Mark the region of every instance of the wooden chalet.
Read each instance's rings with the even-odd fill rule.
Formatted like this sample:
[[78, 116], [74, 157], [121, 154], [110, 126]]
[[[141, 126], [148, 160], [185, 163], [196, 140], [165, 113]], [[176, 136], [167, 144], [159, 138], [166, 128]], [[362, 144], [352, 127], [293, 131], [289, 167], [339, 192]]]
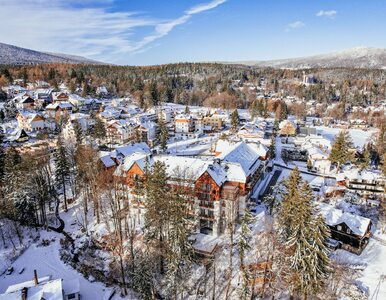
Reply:
[[331, 234], [331, 238], [339, 242], [342, 248], [359, 255], [367, 245], [371, 236], [371, 230], [372, 222], [370, 219], [337, 209], [330, 205], [322, 203], [319, 205], [320, 211], [330, 229]]

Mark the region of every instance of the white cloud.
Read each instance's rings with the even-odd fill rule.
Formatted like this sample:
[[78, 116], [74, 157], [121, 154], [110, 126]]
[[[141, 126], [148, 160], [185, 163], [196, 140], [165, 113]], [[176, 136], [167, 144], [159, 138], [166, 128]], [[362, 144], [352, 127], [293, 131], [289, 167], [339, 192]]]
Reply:
[[135, 49], [135, 52], [140, 51], [143, 47], [152, 42], [167, 35], [170, 32], [177, 26], [186, 23], [193, 15], [197, 14], [213, 9], [222, 4], [228, 0], [214, 0], [208, 3], [198, 5], [187, 10], [185, 12], [182, 16], [167, 22], [157, 24], [153, 33], [149, 35], [144, 37], [137, 45], [137, 49]]
[[[177, 26], [184, 24], [194, 15], [215, 8], [227, 0], [216, 0], [187, 9], [181, 16], [171, 20], [162, 20], [134, 12], [109, 12], [109, 7], [114, 0], [22, 0], [18, 1], [10, 0], [1, 0], [0, 19], [5, 30], [0, 30], [0, 41], [24, 47], [42, 51], [57, 52], [81, 55], [97, 59], [115, 62], [124, 55], [140, 52], [151, 47], [150, 43], [167, 35]], [[150, 34], [140, 37], [135, 36], [137, 28], [145, 28]], [[75, 8], [69, 4], [80, 4]], [[93, 5], [97, 2], [98, 6]]]
[[324, 17], [332, 19], [337, 15], [337, 11], [335, 10], [330, 10], [324, 11], [326, 10], [321, 10], [315, 15], [318, 17]]
[[203, 4], [198, 5], [186, 11], [186, 14], [191, 15], [199, 13], [215, 8], [220, 5], [226, 2], [226, 0], [213, 0], [213, 1], [209, 3]]
[[287, 25], [286, 30], [287, 31], [289, 31], [293, 29], [298, 29], [304, 27], [305, 27], [305, 23], [301, 21], [297, 21], [293, 22]]

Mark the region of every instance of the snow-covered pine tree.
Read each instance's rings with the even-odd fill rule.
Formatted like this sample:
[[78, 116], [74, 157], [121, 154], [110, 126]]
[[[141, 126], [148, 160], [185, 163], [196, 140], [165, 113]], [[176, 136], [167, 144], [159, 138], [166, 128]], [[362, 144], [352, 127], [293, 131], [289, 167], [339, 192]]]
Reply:
[[300, 196], [299, 188], [302, 181], [299, 170], [297, 167], [291, 173], [289, 177], [284, 181], [284, 185], [285, 189], [282, 196], [282, 201], [278, 213], [279, 233], [283, 241], [287, 241], [294, 228], [299, 207], [297, 206], [297, 202]]
[[331, 237], [330, 236], [330, 231], [323, 218], [319, 213], [318, 209], [314, 209], [313, 214], [313, 218], [311, 228], [310, 244], [312, 245], [312, 255], [310, 261], [311, 268], [312, 272], [312, 280], [310, 286], [311, 293], [315, 294], [321, 291], [328, 275], [331, 272], [330, 261], [328, 254], [328, 248], [326, 244], [327, 238]]
[[250, 273], [248, 269], [247, 269], [242, 272], [241, 285], [238, 291], [238, 295], [240, 300], [246, 300], [251, 299], [251, 293], [252, 293], [250, 285]]
[[5, 153], [3, 145], [3, 136], [4, 135], [0, 134], [0, 186], [2, 186], [4, 177], [5, 168], [4, 163], [5, 165]]
[[242, 283], [241, 287], [239, 290], [239, 298], [244, 300], [249, 299], [251, 294], [250, 283], [250, 278], [249, 269], [245, 265], [245, 259], [246, 253], [252, 249], [251, 244], [252, 232], [249, 227], [253, 222], [253, 217], [249, 209], [246, 209], [244, 215], [242, 219], [241, 227], [241, 231], [237, 245], [238, 250], [240, 259], [240, 271]]
[[84, 136], [83, 135], [83, 130], [81, 125], [78, 120], [73, 123], [73, 127], [74, 129], [77, 147], [82, 144]]
[[323, 220], [318, 214], [313, 202], [313, 195], [312, 190], [306, 181], [300, 188], [299, 197], [293, 203], [297, 208], [294, 215], [294, 222], [287, 239], [285, 245], [288, 264], [290, 271], [287, 278], [290, 286], [290, 290], [294, 293], [298, 293], [306, 298], [309, 295], [314, 295], [320, 291], [329, 272], [329, 265], [328, 252], [326, 244], [326, 240], [329, 235], [329, 232]]
[[270, 159], [274, 159], [276, 156], [276, 151], [275, 153], [276, 149], [276, 141], [274, 136], [272, 136], [271, 141], [271, 145], [269, 147], [269, 153], [268, 151]]
[[55, 173], [56, 185], [63, 190], [64, 202], [64, 208], [66, 212], [67, 210], [66, 183], [68, 183], [70, 174], [70, 169], [67, 152], [62, 140], [60, 136], [59, 137], [57, 141], [57, 147], [55, 155]]
[[161, 119], [160, 118], [159, 123], [160, 131], [159, 136], [158, 138], [160, 143], [160, 147], [162, 151], [166, 151], [167, 148], [168, 132], [167, 128], [163, 120]]
[[252, 222], [253, 222], [253, 217], [249, 209], [246, 209], [244, 215], [242, 219], [241, 227], [241, 231], [237, 245], [238, 253], [239, 251], [240, 263], [240, 268], [242, 272], [244, 268], [244, 260], [246, 252], [250, 250], [251, 249], [250, 240], [252, 236], [252, 233], [249, 227]]
[[145, 183], [144, 194], [146, 210], [145, 215], [145, 237], [156, 250], [159, 261], [159, 270], [160, 274], [164, 274], [165, 268], [164, 261], [165, 263], [166, 240], [167, 228], [169, 221], [169, 217], [168, 204], [169, 200], [168, 198], [169, 188], [167, 184], [168, 177], [166, 171], [166, 167], [163, 163], [155, 162], [152, 167], [147, 173], [144, 182]]
[[100, 141], [104, 139], [106, 136], [106, 130], [105, 125], [102, 120], [98, 117], [95, 117], [94, 122], [94, 127], [92, 135], [94, 138]]
[[5, 153], [4, 164], [4, 184], [2, 188], [2, 193], [3, 197], [2, 202], [0, 206], [2, 215], [8, 218], [15, 218], [14, 200], [15, 198], [14, 196], [22, 186], [23, 179], [23, 173], [21, 170], [21, 165], [22, 159], [18, 151], [13, 147], [9, 147]]
[[233, 131], [236, 131], [239, 124], [239, 115], [237, 109], [236, 109], [232, 112], [231, 117], [231, 127]]
[[329, 159], [331, 162], [337, 164], [337, 170], [339, 171], [340, 166], [345, 163], [351, 161], [352, 157], [352, 155], [349, 150], [353, 147], [352, 141], [348, 131], [340, 131], [333, 143]]

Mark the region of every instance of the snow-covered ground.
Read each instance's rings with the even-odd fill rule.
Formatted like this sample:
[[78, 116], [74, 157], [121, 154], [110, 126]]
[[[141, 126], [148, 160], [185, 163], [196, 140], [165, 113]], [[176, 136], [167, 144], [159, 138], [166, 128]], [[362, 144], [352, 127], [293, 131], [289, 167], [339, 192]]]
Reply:
[[[369, 130], [353, 129], [348, 129], [348, 133], [349, 132], [355, 146], [361, 148], [368, 142], [369, 142], [371, 138], [377, 131], [374, 129]], [[332, 141], [334, 140], [336, 135], [343, 129], [339, 128], [335, 128], [323, 126], [316, 126], [317, 133], [319, 133], [326, 138]]]
[[372, 238], [360, 256], [353, 254], [344, 250], [337, 250], [334, 254], [333, 258], [341, 263], [345, 263], [351, 267], [358, 270], [359, 277], [355, 280], [356, 285], [368, 295], [368, 299], [376, 299], [381, 300], [386, 299], [386, 243], [384, 244]]
[[[46, 246], [39, 245], [39, 242], [32, 244], [24, 253], [20, 255], [12, 265], [15, 271], [10, 275], [2, 275], [0, 278], [0, 293], [4, 293], [8, 286], [19, 283], [31, 280], [33, 279], [33, 270], [37, 269], [38, 277], [51, 276], [52, 279], [62, 278], [64, 280], [71, 280], [75, 278], [79, 279], [82, 300], [102, 300], [105, 293], [111, 289], [98, 282], [91, 282], [86, 279], [79, 273], [75, 270], [61, 261], [59, 252], [60, 246], [60, 240], [63, 236], [53, 232], [42, 231], [40, 242], [42, 239], [51, 240], [50, 244]], [[22, 274], [18, 274], [22, 268], [26, 268]], [[121, 299], [117, 294], [113, 299]], [[136, 298], [130, 297], [126, 299], [134, 299]]]
[[170, 141], [167, 145], [167, 152], [173, 155], [179, 155], [190, 156], [199, 155], [206, 151], [210, 150], [210, 149], [218, 139], [217, 136], [204, 136], [199, 138], [182, 140], [174, 140]]

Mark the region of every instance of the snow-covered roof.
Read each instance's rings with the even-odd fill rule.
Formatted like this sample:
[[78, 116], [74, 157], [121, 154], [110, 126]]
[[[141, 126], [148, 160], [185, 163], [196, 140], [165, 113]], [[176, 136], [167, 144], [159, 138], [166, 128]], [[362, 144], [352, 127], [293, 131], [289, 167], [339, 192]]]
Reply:
[[57, 280], [45, 281], [41, 282], [36, 286], [34, 285], [34, 281], [30, 281], [11, 286], [8, 288], [4, 294], [0, 294], [0, 300], [18, 300], [22, 299], [22, 289], [27, 287], [27, 300], [39, 300], [43, 299], [50, 300], [63, 300], [62, 283], [62, 279], [55, 279]]
[[346, 178], [351, 181], [355, 181], [364, 180], [370, 182], [372, 182], [378, 180], [382, 177], [380, 173], [374, 171], [368, 170], [361, 170], [357, 168], [352, 168], [344, 170], [344, 172], [337, 175], [337, 180], [340, 181], [344, 180]]
[[73, 107], [71, 103], [67, 102], [59, 102], [61, 103], [55, 102], [57, 103], [50, 104], [46, 106], [46, 109], [55, 109], [59, 108], [64, 109], [69, 109]]
[[149, 147], [146, 143], [142, 142], [141, 143], [131, 144], [133, 145], [128, 145], [116, 148], [115, 153], [117, 155], [121, 155], [125, 157], [131, 155], [131, 154], [136, 152], [149, 153], [151, 152]]
[[310, 182], [310, 186], [313, 187], [317, 187], [319, 188], [325, 185], [325, 179], [326, 178], [317, 176]]
[[252, 144], [247, 144], [243, 142], [240, 142], [229, 148], [218, 156], [219, 159], [225, 162], [238, 163], [241, 167], [246, 176], [248, 176], [253, 173], [260, 164], [259, 157], [261, 156], [265, 156], [263, 152], [266, 146], [260, 145], [252, 146]]
[[171, 177], [177, 177], [181, 176], [181, 172], [188, 172], [185, 175], [187, 180], [196, 180], [203, 174], [207, 171], [208, 173], [216, 183], [219, 187], [227, 180], [227, 175], [223, 167], [217, 163], [210, 161], [200, 159], [196, 158], [192, 158], [176, 156], [159, 156], [153, 159], [157, 161], [163, 162], [166, 166], [167, 174]]
[[112, 167], [116, 165], [114, 161], [111, 157], [110, 155], [105, 155], [101, 157], [100, 158], [100, 159], [105, 167], [108, 168]]
[[324, 203], [320, 203], [319, 206], [320, 212], [329, 226], [333, 226], [344, 223], [350, 228], [353, 233], [357, 235], [362, 236], [366, 234], [369, 226], [371, 224], [371, 220], [367, 218], [350, 213], [337, 209], [330, 205]]
[[69, 280], [65, 280], [62, 282], [64, 294], [67, 295], [73, 294], [80, 293], [80, 286], [79, 279], [75, 278], [76, 279]]
[[129, 171], [132, 166], [136, 163], [141, 170], [144, 171], [148, 163], [151, 163], [151, 159], [148, 154], [146, 154], [142, 152], [136, 152], [124, 158], [124, 160], [123, 164], [119, 165], [116, 171], [115, 170], [115, 175], [121, 176], [125, 174], [125, 172]]

